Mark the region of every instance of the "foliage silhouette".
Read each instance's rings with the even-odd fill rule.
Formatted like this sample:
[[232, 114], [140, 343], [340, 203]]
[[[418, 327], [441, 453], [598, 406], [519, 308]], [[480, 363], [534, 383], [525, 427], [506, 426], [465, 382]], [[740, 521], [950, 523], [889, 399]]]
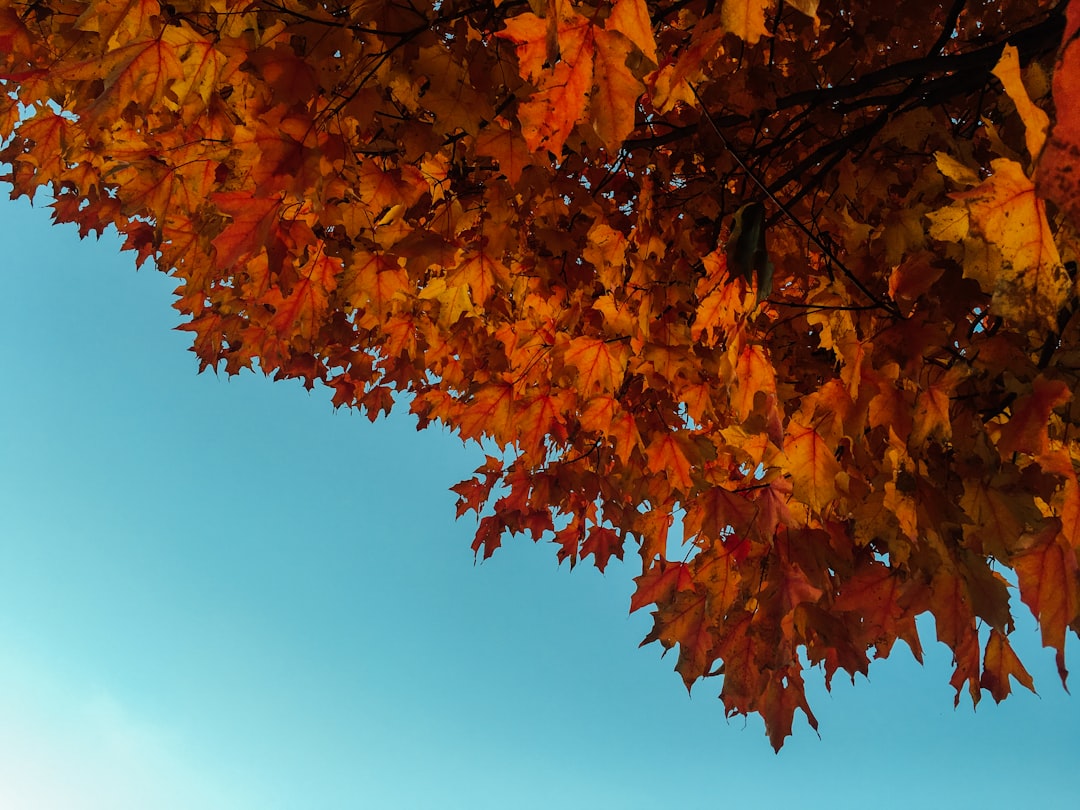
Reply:
[[[115, 225], [132, 252], [178, 278], [177, 300], [202, 368], [246, 369], [331, 387], [334, 401], [378, 417], [403, 393], [422, 427], [436, 421], [500, 451], [458, 486], [458, 514], [477, 513], [476, 553], [489, 557], [509, 533], [554, 540], [559, 561], [590, 557], [601, 570], [631, 542], [643, 563], [630, 609], [655, 606], [651, 640], [678, 649], [676, 668], [687, 685], [719, 673], [728, 713], [759, 712], [779, 749], [799, 708], [817, 726], [802, 690], [806, 666], [857, 675], [901, 639], [922, 659], [915, 617], [929, 611], [956, 661], [951, 684], [977, 702], [984, 688], [998, 701], [1032, 680], [1011, 649], [1010, 570], [1065, 678], [1065, 633], [1080, 631], [1080, 463], [1076, 267], [1080, 138], [1080, 3], [902, 0], [887, 18], [869, 2], [738, 0], [323, 1], [309, 0], [0, 0], [0, 160], [17, 197], [46, 188], [56, 222], [76, 222], [83, 236]], [[669, 557], [668, 533], [681, 521], [685, 548]]]

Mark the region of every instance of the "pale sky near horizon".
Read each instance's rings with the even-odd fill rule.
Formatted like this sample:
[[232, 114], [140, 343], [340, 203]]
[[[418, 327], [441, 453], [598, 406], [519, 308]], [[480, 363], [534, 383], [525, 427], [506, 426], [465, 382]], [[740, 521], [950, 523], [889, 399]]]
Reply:
[[[0, 186], [1, 281], [0, 349], [0, 810], [279, 810], [718, 807], [877, 808], [1074, 808], [1080, 753], [1080, 698], [1066, 695], [1025, 607], [1017, 604], [1014, 644], [1036, 681], [1039, 697], [1022, 690], [999, 706], [986, 693], [976, 712], [965, 698], [954, 711], [949, 652], [934, 640], [932, 622], [920, 621], [927, 665], [917, 666], [903, 644], [853, 685], [838, 675], [830, 695], [815, 672], [807, 676], [821, 739], [798, 716], [795, 735], [775, 756], [757, 718], [725, 720], [716, 682], [699, 683], [689, 697], [658, 645], [637, 648], [652, 623], [647, 610], [627, 616], [636, 557], [607, 569], [557, 567], [553, 545], [512, 539], [489, 561], [476, 565], [469, 547], [474, 521], [454, 521], [451, 485], [471, 474], [483, 456], [446, 432], [424, 431], [404, 412], [376, 422], [330, 406], [330, 392], [256, 377], [201, 375], [170, 303], [175, 281], [117, 251], [115, 235], [79, 242], [73, 226], [51, 227], [47, 207], [8, 202]], [[1080, 673], [1080, 645], [1071, 637], [1068, 663]]]

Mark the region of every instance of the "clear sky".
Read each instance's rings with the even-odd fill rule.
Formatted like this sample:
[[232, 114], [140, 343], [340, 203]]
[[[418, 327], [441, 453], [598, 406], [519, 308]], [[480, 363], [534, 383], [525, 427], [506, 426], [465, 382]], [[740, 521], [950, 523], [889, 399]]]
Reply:
[[[949, 654], [923, 622], [926, 667], [918, 667], [902, 644], [854, 685], [837, 677], [831, 695], [809, 674], [821, 739], [802, 720], [779, 756], [772, 753], [759, 719], [724, 719], [716, 682], [699, 683], [690, 697], [657, 645], [637, 648], [652, 623], [647, 611], [627, 616], [635, 559], [607, 569], [557, 567], [553, 546], [513, 540], [482, 566], [472, 560], [472, 519], [454, 522], [451, 486], [479, 466], [481, 454], [445, 432], [419, 432], [406, 412], [376, 423], [330, 406], [330, 392], [256, 378], [201, 375], [170, 303], [174, 281], [118, 252], [116, 238], [80, 242], [72, 226], [50, 227], [47, 208], [9, 203], [0, 187], [0, 374], [0, 807], [4, 810], [331, 810], [721, 807], [874, 808], [1075, 808], [1080, 743], [1080, 697], [1067, 697], [1022, 605], [1014, 641], [1040, 692], [953, 710]], [[1072, 639], [1070, 664], [1080, 674], [1080, 646]]]

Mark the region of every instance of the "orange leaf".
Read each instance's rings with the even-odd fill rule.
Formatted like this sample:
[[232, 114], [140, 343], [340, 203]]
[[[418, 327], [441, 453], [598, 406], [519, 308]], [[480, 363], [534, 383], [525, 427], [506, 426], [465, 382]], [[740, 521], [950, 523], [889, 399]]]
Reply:
[[1046, 113], [1032, 102], [1022, 81], [1020, 70], [1019, 51], [1014, 45], [1006, 44], [993, 73], [1001, 82], [1007, 94], [1016, 106], [1017, 112], [1024, 124], [1027, 149], [1033, 160], [1038, 159], [1046, 140], [1049, 119]]
[[63, 67], [61, 75], [68, 80], [93, 80], [99, 76], [104, 78], [103, 91], [94, 103], [98, 110], [121, 110], [129, 99], [137, 98], [150, 105], [165, 105], [167, 94], [175, 81], [183, 76], [183, 68], [176, 48], [177, 40], [181, 35], [167, 27], [160, 37], [149, 30], [142, 32], [143, 38], [129, 41], [110, 49], [102, 59], [90, 59]]
[[1073, 458], [1064, 448], [1038, 458], [1039, 465], [1047, 472], [1063, 478], [1063, 485], [1053, 496], [1051, 503], [1061, 523], [1061, 535], [1067, 544], [1080, 553], [1080, 483]]
[[483, 517], [481, 520], [472, 544], [472, 550], [478, 554], [483, 547], [483, 559], [489, 559], [496, 549], [500, 547], [502, 536], [506, 530], [505, 524], [495, 515]]
[[765, 13], [773, 4], [773, 0], [723, 0], [721, 15], [724, 28], [749, 44], [756, 44], [762, 36], [767, 36], [768, 32], [765, 23]]
[[557, 157], [561, 154], [564, 143], [578, 122], [584, 119], [594, 75], [594, 56], [593, 27], [586, 18], [576, 14], [558, 23], [558, 49], [562, 58], [548, 70], [542, 66], [548, 59], [547, 24], [529, 13], [509, 19], [501, 35], [513, 40], [517, 45], [522, 76], [538, 84], [538, 91], [518, 106], [518, 118], [526, 144], [532, 152], [544, 148]]
[[1048, 423], [1051, 412], [1071, 399], [1072, 393], [1068, 385], [1059, 380], [1050, 380], [1041, 375], [1033, 382], [1033, 393], [1018, 399], [1013, 408], [1011, 418], [1001, 427], [1001, 435], [998, 441], [998, 449], [1004, 459], [1016, 452], [1023, 452], [1038, 456], [1047, 453], [1049, 448]]
[[478, 154], [490, 157], [497, 161], [500, 171], [506, 176], [510, 183], [516, 185], [520, 179], [523, 171], [531, 162], [530, 152], [520, 137], [514, 133], [505, 119], [499, 118], [483, 130], [475, 139], [475, 147]]
[[287, 297], [283, 298], [276, 287], [264, 299], [264, 303], [273, 307], [275, 312], [270, 325], [279, 335], [303, 338], [301, 348], [308, 349], [327, 313], [329, 306], [329, 294], [334, 290], [341, 267], [340, 260], [320, 253], [313, 261], [299, 271], [302, 276]]
[[589, 531], [585, 541], [581, 544], [580, 555], [582, 559], [590, 554], [594, 555], [596, 567], [603, 573], [612, 555], [622, 560], [624, 542], [617, 532], [609, 528], [593, 526]]
[[692, 589], [692, 580], [689, 573], [689, 568], [685, 563], [668, 561], [660, 559], [647, 572], [636, 578], [637, 588], [631, 598], [630, 611], [633, 612], [651, 603], [659, 604], [669, 602], [673, 597], [675, 592]]
[[450, 275], [451, 282], [467, 284], [471, 293], [473, 302], [478, 305], [484, 305], [501, 288], [509, 284], [510, 272], [502, 262], [481, 251], [470, 254]]
[[646, 449], [649, 470], [658, 475], [666, 477], [670, 484], [684, 493], [690, 492], [693, 484], [691, 476], [692, 466], [677, 435], [671, 432], [666, 432], [654, 440]]
[[654, 614], [654, 628], [643, 641], [642, 645], [659, 640], [666, 650], [679, 643], [680, 650], [676, 667], [688, 691], [696, 680], [705, 674], [713, 657], [711, 653], [714, 641], [706, 608], [708, 597], [696, 590], [676, 591], [671, 602], [664, 602]]
[[758, 505], [739, 494], [718, 486], [714, 486], [692, 500], [687, 505], [683, 523], [685, 541], [700, 535], [704, 539], [717, 541], [731, 534], [740, 538], [750, 534], [759, 512]]
[[819, 512], [838, 496], [837, 478], [842, 469], [817, 431], [791, 420], [784, 443], [784, 452], [787, 457], [795, 496]]
[[582, 395], [588, 397], [597, 392], [615, 392], [621, 385], [626, 366], [628, 354], [626, 347], [622, 342], [612, 342], [590, 337], [580, 337], [572, 340], [567, 344], [563, 357], [564, 361], [579, 370], [575, 381], [576, 387]]
[[658, 63], [659, 59], [652, 29], [652, 20], [645, 0], [615, 0], [612, 6], [611, 12], [605, 23], [605, 27], [609, 30], [619, 32], [625, 36], [654, 64]]
[[775, 395], [776, 391], [775, 369], [760, 346], [748, 345], [743, 347], [735, 363], [734, 392], [730, 399], [740, 421], [746, 421], [753, 409], [755, 396], [758, 392]]
[[67, 157], [71, 148], [69, 131], [72, 123], [64, 117], [55, 113], [52, 109], [45, 107], [38, 110], [19, 127], [20, 136], [29, 140], [34, 148], [34, 160], [37, 183], [50, 183], [61, 179], [65, 173], [68, 163]]
[[503, 383], [491, 383], [482, 386], [471, 398], [467, 406], [456, 421], [459, 432], [464, 439], [480, 439], [486, 436], [491, 437], [502, 447], [511, 442], [515, 434], [513, 386]]
[[770, 666], [775, 659], [776, 651], [760, 633], [754, 633], [753, 614], [741, 612], [725, 623], [723, 635], [715, 651], [716, 655], [723, 661], [723, 687], [720, 695], [728, 715], [741, 714], [756, 710], [773, 674]]
[[1074, 228], [1080, 229], [1080, 183], [1076, 171], [1076, 156], [1080, 151], [1080, 43], [1076, 34], [1080, 29], [1080, 4], [1070, 3], [1065, 8], [1066, 24], [1053, 76], [1053, 96], [1056, 119], [1051, 128], [1048, 142], [1040, 155], [1036, 175], [1036, 183], [1040, 194], [1053, 201], [1067, 214]]
[[707, 346], [714, 346], [724, 337], [734, 331], [737, 316], [743, 311], [743, 297], [737, 284], [724, 283], [707, 295], [698, 305], [691, 329], [691, 338], [696, 341], [700, 340]]
[[223, 268], [230, 268], [264, 249], [269, 239], [271, 230], [277, 223], [282, 202], [280, 198], [262, 197], [247, 191], [214, 193], [212, 201], [222, 213], [230, 217], [231, 221], [213, 241], [218, 265]]
[[613, 154], [617, 153], [624, 141], [634, 129], [636, 114], [636, 102], [644, 90], [644, 84], [635, 77], [626, 66], [626, 61], [631, 51], [632, 43], [620, 33], [598, 29], [595, 33], [595, 90], [590, 99], [590, 112], [594, 129], [607, 150]]
[[1021, 598], [1039, 622], [1044, 646], [1054, 648], [1057, 652], [1056, 658], [1059, 674], [1064, 685], [1067, 674], [1064, 659], [1065, 637], [1066, 629], [1080, 618], [1080, 574], [1078, 570], [1076, 552], [1059, 532], [1055, 524], [1030, 539], [1029, 546], [1014, 558], [1013, 565], [1018, 577]]
[[922, 445], [930, 436], [944, 442], [952, 438], [952, 424], [950, 416], [950, 401], [957, 385], [964, 378], [964, 372], [957, 367], [942, 374], [937, 375], [916, 395], [912, 429], [908, 442], [913, 445]]
[[594, 266], [601, 281], [607, 290], [618, 290], [625, 282], [625, 255], [628, 245], [626, 238], [623, 233], [602, 222], [598, 222], [589, 229], [587, 246], [583, 250], [583, 257]]
[[979, 684], [979, 651], [977, 626], [967, 587], [963, 581], [952, 572], [943, 567], [937, 570], [931, 584], [930, 595], [931, 609], [935, 619], [938, 639], [952, 649], [956, 669], [950, 682], [956, 690], [954, 705], [958, 705], [963, 686], [967, 686], [973, 702], [977, 703], [981, 695]]
[[710, 15], [695, 26], [688, 46], [674, 63], [666, 64], [649, 77], [649, 89], [653, 105], [662, 113], [670, 112], [679, 102], [689, 105], [695, 104], [696, 100], [689, 83], [698, 81], [702, 77], [710, 59], [715, 55], [724, 32], [719, 15]]
[[852, 576], [841, 583], [840, 592], [834, 602], [834, 610], [852, 613], [855, 639], [862, 646], [876, 646], [879, 656], [886, 656], [896, 638], [902, 638], [907, 642], [917, 660], [922, 661], [922, 651], [912, 610], [905, 605], [911, 599], [904, 593], [903, 581], [898, 573], [876, 561], [861, 566]]
[[1010, 676], [1023, 686], [1035, 693], [1033, 680], [1013, 650], [1006, 636], [995, 629], [991, 629], [985, 649], [982, 676], [980, 682], [981, 687], [990, 691], [995, 701], [999, 703], [1011, 693]]
[[641, 446], [641, 438], [635, 421], [632, 415], [625, 411], [614, 397], [604, 395], [591, 398], [582, 411], [580, 417], [581, 424], [584, 429], [596, 432], [610, 439], [616, 454], [624, 463], [628, 463], [633, 450]]
[[366, 328], [371, 328], [383, 322], [400, 305], [403, 294], [408, 290], [409, 280], [406, 271], [381, 255], [357, 251], [346, 268], [341, 282], [339, 296], [347, 305], [361, 311], [358, 322]]
[[516, 420], [516, 433], [523, 451], [538, 458], [544, 457], [544, 442], [549, 436], [557, 442], [563, 442], [567, 439], [566, 412], [572, 396], [565, 391], [533, 397], [526, 408]]
[[803, 711], [811, 727], [816, 731], [818, 727], [818, 722], [806, 701], [804, 684], [800, 669], [789, 665], [769, 679], [763, 696], [761, 712], [770, 741], [775, 751], [779, 751], [787, 737], [791, 735], [795, 709]]
[[[1072, 285], [1064, 268], [1047, 219], [1045, 205], [1035, 192], [1035, 187], [1016, 162], [1005, 159], [991, 161], [992, 176], [975, 188], [952, 195], [957, 201], [949, 210], [962, 214], [966, 211], [973, 225], [987, 242], [998, 248], [1001, 258], [999, 266], [984, 267], [969, 261], [965, 265], [965, 274], [976, 278], [985, 291], [993, 295], [992, 307], [1000, 314], [1024, 326], [1056, 329], [1058, 313], [1068, 298]], [[953, 237], [966, 235], [963, 226], [958, 224], [954, 232], [943, 232], [941, 237], [955, 241]]]

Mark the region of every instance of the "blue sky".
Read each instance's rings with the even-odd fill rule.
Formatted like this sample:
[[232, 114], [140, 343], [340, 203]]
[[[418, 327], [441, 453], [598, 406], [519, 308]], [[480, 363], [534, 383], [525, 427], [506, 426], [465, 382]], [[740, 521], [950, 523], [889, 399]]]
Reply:
[[[758, 719], [724, 719], [717, 683], [701, 683], [689, 697], [657, 645], [637, 648], [652, 622], [646, 611], [627, 616], [635, 560], [596, 569], [557, 567], [553, 547], [512, 540], [485, 564], [475, 564], [469, 547], [474, 521], [454, 522], [452, 485], [472, 472], [483, 456], [445, 432], [418, 432], [407, 412], [376, 422], [331, 407], [329, 392], [256, 378], [201, 375], [170, 303], [174, 281], [118, 252], [115, 238], [79, 242], [73, 227], [52, 228], [46, 207], [1, 201], [0, 351], [0, 808], [7, 810], [291, 810], [295, 808], [507, 808], [800, 807], [1073, 807], [1080, 742], [1080, 698], [1067, 697], [1022, 605], [1014, 641], [1040, 692], [953, 710], [948, 654], [922, 622], [927, 666], [917, 666], [903, 645], [853, 686], [838, 678], [830, 695], [812, 673], [810, 701], [822, 726], [820, 740], [802, 720], [780, 755], [773, 754]], [[1074, 638], [1070, 664], [1080, 672]]]

